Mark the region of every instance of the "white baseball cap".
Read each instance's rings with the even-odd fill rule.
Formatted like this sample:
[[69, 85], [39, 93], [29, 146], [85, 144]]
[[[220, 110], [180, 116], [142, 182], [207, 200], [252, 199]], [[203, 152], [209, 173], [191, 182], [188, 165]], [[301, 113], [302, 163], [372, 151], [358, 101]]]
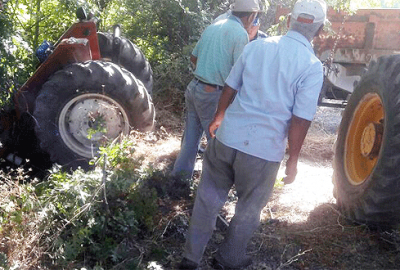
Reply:
[[261, 11], [258, 0], [236, 0], [235, 3], [230, 6], [230, 9], [235, 12], [259, 12]]
[[[327, 7], [326, 3], [322, 0], [298, 0], [295, 4], [291, 13], [291, 17], [296, 20], [302, 23], [324, 23], [327, 21], [326, 16], [327, 11]], [[302, 18], [301, 14], [305, 14], [313, 17], [313, 20], [306, 16]]]

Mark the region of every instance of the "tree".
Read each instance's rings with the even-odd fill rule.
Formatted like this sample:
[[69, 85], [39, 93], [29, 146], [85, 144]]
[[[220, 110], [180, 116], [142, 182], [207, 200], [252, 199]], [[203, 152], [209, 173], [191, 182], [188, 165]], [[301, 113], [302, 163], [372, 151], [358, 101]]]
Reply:
[[[173, 85], [173, 80], [180, 80], [179, 87], [184, 87], [186, 80], [181, 77], [190, 77], [190, 65], [188, 59], [191, 49], [199, 38], [204, 28], [217, 16], [226, 11], [234, 0], [95, 0], [84, 1], [84, 8], [93, 11], [100, 20], [100, 31], [109, 31], [114, 24], [121, 24], [124, 37], [133, 41], [141, 48], [156, 71], [162, 73], [168, 70], [169, 65], [175, 66], [179, 70], [174, 70], [175, 79], [166, 78], [162, 83], [169, 82], [164, 86]], [[34, 52], [42, 41], [47, 40], [55, 43], [62, 33], [76, 20], [75, 11], [79, 5], [79, 1], [61, 0], [10, 0], [1, 3], [0, 11], [0, 67], [2, 100], [23, 83], [35, 69], [37, 62]], [[327, 0], [328, 4], [337, 9], [349, 9], [355, 7], [399, 7], [400, 3], [395, 0]], [[295, 0], [261, 0], [262, 5], [266, 11], [262, 16], [262, 30], [267, 31], [275, 22], [275, 10], [278, 5], [290, 7], [294, 4]], [[157, 76], [165, 76], [155, 72], [156, 81], [157, 85]]]
[[400, 8], [400, 2], [397, 0], [370, 0], [366, 1], [358, 0], [352, 0], [350, 6], [352, 9], [365, 8]]
[[6, 3], [1, 2], [0, 11], [0, 105], [1, 107], [5, 105], [9, 102], [11, 95], [16, 86], [24, 81], [25, 77], [24, 67], [25, 67], [27, 56], [22, 48], [26, 45], [19, 33], [15, 31], [13, 20], [14, 15], [9, 9], [10, 3], [4, 2]]

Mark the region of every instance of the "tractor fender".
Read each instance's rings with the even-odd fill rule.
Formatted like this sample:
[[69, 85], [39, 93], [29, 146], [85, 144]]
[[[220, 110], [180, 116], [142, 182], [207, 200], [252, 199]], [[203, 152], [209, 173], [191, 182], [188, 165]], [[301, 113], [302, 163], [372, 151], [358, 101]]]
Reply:
[[70, 64], [79, 62], [83, 62], [88, 60], [92, 60], [92, 56], [88, 39], [82, 38], [71, 38], [73, 37], [63, 40], [57, 45], [53, 53], [39, 66], [35, 72], [26, 82], [14, 96], [14, 101], [18, 118], [24, 112], [32, 113], [34, 109], [34, 106], [37, 95], [43, 84], [47, 81], [49, 77], [57, 71]]

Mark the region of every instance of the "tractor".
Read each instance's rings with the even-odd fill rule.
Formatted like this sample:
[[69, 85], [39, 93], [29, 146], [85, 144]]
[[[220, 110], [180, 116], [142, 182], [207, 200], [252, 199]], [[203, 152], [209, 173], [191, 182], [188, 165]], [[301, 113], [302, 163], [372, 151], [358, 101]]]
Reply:
[[344, 111], [338, 133], [335, 150], [333, 184], [334, 182], [334, 193], [339, 207], [346, 217], [358, 222], [371, 225], [375, 227], [391, 228], [400, 224], [400, 77], [400, 55], [394, 55], [382, 56], [375, 61], [371, 62], [366, 73], [355, 88]]
[[330, 69], [326, 74], [324, 86], [321, 95], [325, 98], [320, 102], [320, 106], [332, 105], [329, 100], [344, 100], [333, 105], [343, 105], [344, 109], [341, 122], [338, 131], [333, 164], [334, 171], [333, 175], [334, 193], [338, 207], [345, 216], [355, 222], [381, 228], [392, 228], [400, 225], [400, 38], [400, 9], [360, 9], [353, 16], [331, 10], [328, 16], [336, 33], [334, 40], [322, 38], [316, 42], [318, 55], [322, 61], [328, 62]]
[[116, 25], [112, 34], [97, 32], [97, 19], [91, 14], [87, 14], [83, 8], [78, 8], [76, 13], [78, 19], [60, 38], [53, 46], [45, 40], [35, 53], [41, 62], [34, 73], [13, 96], [13, 110], [3, 110], [0, 124], [1, 156], [19, 165], [23, 159], [35, 157], [39, 162], [57, 163], [68, 168], [89, 168], [89, 162], [98, 152], [99, 147], [106, 142], [114, 140], [122, 134], [128, 135], [132, 128], [141, 131], [150, 131], [154, 125], [155, 111], [152, 99], [153, 78], [150, 65], [138, 47], [129, 40], [121, 36], [120, 26]]
[[[335, 146], [333, 182], [334, 186], [333, 193], [340, 211], [350, 220], [377, 228], [392, 228], [400, 225], [400, 9], [359, 9], [355, 14], [349, 15], [342, 11], [328, 9], [328, 16], [334, 35], [320, 35], [314, 42], [315, 53], [324, 64], [325, 78], [318, 105], [323, 106], [344, 108]], [[276, 21], [279, 17], [288, 13], [289, 9], [277, 8]]]

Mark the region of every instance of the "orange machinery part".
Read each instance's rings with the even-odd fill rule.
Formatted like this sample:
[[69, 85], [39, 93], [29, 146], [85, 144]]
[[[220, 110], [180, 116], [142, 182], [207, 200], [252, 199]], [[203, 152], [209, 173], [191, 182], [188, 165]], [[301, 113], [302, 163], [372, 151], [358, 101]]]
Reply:
[[79, 39], [72, 38], [68, 39], [64, 39], [59, 42], [54, 51], [38, 68], [32, 77], [29, 78], [16, 94], [14, 99], [17, 106], [16, 107], [18, 115], [23, 112], [31, 110], [37, 93], [41, 89], [37, 89], [46, 82], [48, 78], [58, 70], [71, 63], [82, 62], [93, 59], [92, 52], [90, 48], [89, 41], [86, 39]]
[[[333, 48], [334, 42], [339, 37], [334, 59], [340, 62], [346, 62], [353, 63], [368, 64], [371, 59], [375, 59], [382, 55], [392, 54], [400, 52], [400, 9], [358, 9], [355, 14], [349, 15], [342, 11], [339, 11], [329, 8], [327, 16], [334, 34], [325, 31], [313, 41], [315, 51], [317, 56], [321, 57], [322, 53]], [[290, 13], [290, 9], [286, 8], [278, 7], [276, 11], [275, 21], [278, 22], [281, 16], [285, 16]]]

